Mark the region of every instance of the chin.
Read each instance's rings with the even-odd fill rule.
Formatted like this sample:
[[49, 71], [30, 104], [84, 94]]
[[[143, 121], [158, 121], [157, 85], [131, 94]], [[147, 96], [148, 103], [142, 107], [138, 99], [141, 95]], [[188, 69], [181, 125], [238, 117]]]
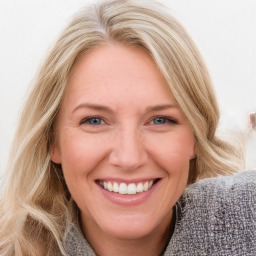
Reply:
[[123, 225], [120, 227], [121, 226], [111, 227], [106, 227], [106, 229], [105, 231], [110, 235], [118, 239], [127, 240], [135, 240], [140, 239], [149, 235], [153, 232], [154, 229], [152, 227], [146, 226], [146, 227], [141, 225], [137, 226], [133, 225], [134, 226], [128, 225]]
[[140, 216], [130, 216], [126, 218], [122, 216], [116, 218], [112, 218], [111, 222], [102, 223], [101, 229], [106, 233], [109, 235], [114, 237], [118, 239], [130, 240], [134, 240], [143, 238], [148, 236], [154, 232], [157, 227], [161, 225], [159, 225], [160, 221], [154, 221], [151, 216], [147, 217], [144, 215]]

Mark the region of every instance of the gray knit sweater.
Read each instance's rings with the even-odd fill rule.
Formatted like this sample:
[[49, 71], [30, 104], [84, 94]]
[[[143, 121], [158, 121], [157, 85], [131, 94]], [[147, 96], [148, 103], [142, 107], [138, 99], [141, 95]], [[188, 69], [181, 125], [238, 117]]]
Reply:
[[[207, 256], [211, 255], [216, 256], [256, 256], [256, 171], [246, 171], [230, 176], [205, 179], [187, 187], [182, 196], [176, 205], [177, 212], [175, 228], [174, 232], [164, 253], [163, 256]], [[78, 226], [74, 225], [71, 226], [65, 241], [65, 245], [68, 255], [73, 256], [95, 256], [96, 254], [83, 236]]]

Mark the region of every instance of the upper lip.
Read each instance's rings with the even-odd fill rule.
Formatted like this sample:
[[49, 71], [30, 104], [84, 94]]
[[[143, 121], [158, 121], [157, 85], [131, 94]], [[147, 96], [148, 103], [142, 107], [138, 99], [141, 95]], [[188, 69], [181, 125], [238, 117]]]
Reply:
[[144, 178], [130, 179], [114, 178], [107, 177], [105, 178], [100, 178], [95, 180], [96, 182], [103, 181], [109, 182], [124, 183], [130, 184], [131, 183], [138, 183], [143, 182], [141, 183], [153, 180], [156, 181], [154, 180], [158, 180], [161, 178], [157, 177], [150, 177]]

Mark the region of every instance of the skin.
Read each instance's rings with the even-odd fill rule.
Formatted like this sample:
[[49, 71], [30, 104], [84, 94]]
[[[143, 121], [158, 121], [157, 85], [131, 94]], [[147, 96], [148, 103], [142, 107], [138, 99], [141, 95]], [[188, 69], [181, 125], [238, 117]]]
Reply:
[[[146, 51], [139, 47], [123, 45], [116, 43], [111, 43], [96, 47], [80, 58], [73, 67], [61, 108], [57, 120], [57, 136], [55, 142], [51, 147], [51, 161], [61, 164], [66, 182], [71, 194], [81, 211], [81, 227], [84, 234], [96, 252], [100, 255], [158, 255], [165, 246], [169, 238], [170, 226], [173, 220], [173, 207], [185, 189], [188, 176], [190, 159], [195, 155], [194, 135], [189, 123], [170, 92], [167, 84], [151, 58]], [[101, 180], [122, 181], [127, 182], [154, 179], [160, 179], [152, 188], [152, 193], [141, 202], [134, 205], [114, 203], [105, 196], [107, 192], [101, 188], [97, 182]]]

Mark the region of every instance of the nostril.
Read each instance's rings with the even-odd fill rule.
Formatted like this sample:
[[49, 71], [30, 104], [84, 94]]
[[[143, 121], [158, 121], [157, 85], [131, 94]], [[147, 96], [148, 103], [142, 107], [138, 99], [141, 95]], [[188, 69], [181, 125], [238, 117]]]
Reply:
[[116, 152], [111, 152], [111, 154], [109, 156], [109, 163], [113, 165], [121, 168], [125, 170], [129, 170], [131, 171], [137, 169], [145, 164], [146, 160], [146, 157], [144, 152], [120, 152], [114, 151]]
[[112, 143], [111, 150], [109, 154], [109, 163], [116, 166], [123, 168], [125, 170], [134, 170], [145, 164], [147, 159], [147, 154], [144, 147], [143, 137], [137, 125], [131, 124], [121, 126], [115, 139]]

